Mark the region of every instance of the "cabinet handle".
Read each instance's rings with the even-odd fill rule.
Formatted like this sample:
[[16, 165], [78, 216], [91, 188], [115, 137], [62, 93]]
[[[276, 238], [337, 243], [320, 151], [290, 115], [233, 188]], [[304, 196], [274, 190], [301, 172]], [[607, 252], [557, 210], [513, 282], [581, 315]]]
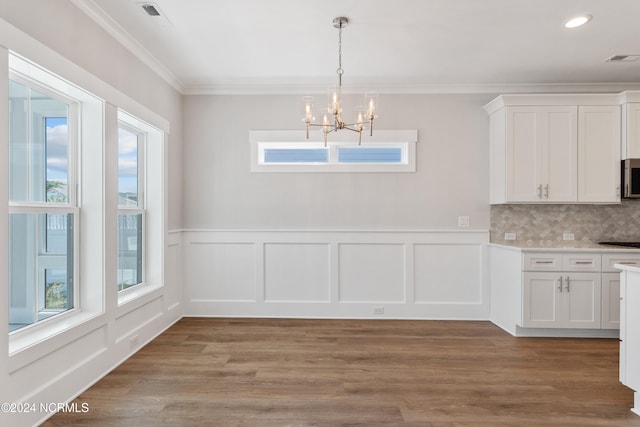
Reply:
[[579, 265], [592, 265], [593, 263], [593, 261], [576, 261], [576, 264]]
[[638, 263], [634, 262], [620, 262], [620, 264], [625, 265], [635, 265]]
[[540, 200], [542, 197], [542, 185], [541, 183], [538, 187], [538, 191], [537, 195]]
[[563, 278], [561, 275], [559, 278], [559, 283], [558, 290], [559, 290], [561, 294], [563, 290], [562, 284], [563, 280]]
[[551, 264], [554, 262], [552, 261], [535, 261], [536, 264]]
[[619, 185], [616, 188], [616, 198], [619, 199], [620, 199], [621, 193], [621, 189]]
[[568, 275], [566, 278], [566, 288], [565, 288], [567, 292], [570, 292], [570, 279]]
[[545, 199], [548, 199], [549, 197], [549, 185], [547, 185], [549, 184], [545, 185]]

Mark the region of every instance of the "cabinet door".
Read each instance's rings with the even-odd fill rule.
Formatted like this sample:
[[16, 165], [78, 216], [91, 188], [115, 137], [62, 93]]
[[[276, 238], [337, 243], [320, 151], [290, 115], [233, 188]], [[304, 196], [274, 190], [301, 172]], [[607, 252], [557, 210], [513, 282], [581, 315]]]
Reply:
[[543, 163], [542, 180], [542, 201], [557, 202], [574, 202], [578, 200], [577, 191], [578, 170], [577, 135], [577, 107], [548, 107], [544, 114]]
[[624, 158], [640, 158], [640, 103], [629, 103], [625, 105], [625, 119], [626, 123], [625, 136], [625, 141], [623, 141], [623, 146], [625, 149], [623, 153]]
[[523, 312], [522, 327], [555, 328], [562, 327], [562, 305], [561, 301], [562, 295], [560, 287], [562, 286], [562, 274], [559, 272], [529, 272], [524, 273], [523, 294]]
[[537, 106], [535, 107], [508, 107], [506, 117], [506, 198], [508, 202], [577, 202], [577, 106]]
[[539, 201], [542, 179], [542, 170], [541, 166], [542, 148], [541, 142], [542, 134], [542, 121], [543, 113], [540, 108], [528, 107], [508, 107], [506, 114], [506, 202], [524, 202]]
[[566, 272], [563, 276], [564, 282], [562, 290], [562, 327], [571, 328], [599, 329], [601, 325], [601, 275], [598, 273], [584, 273]]
[[578, 202], [620, 202], [620, 173], [621, 115], [619, 106], [580, 106], [578, 112]]
[[[640, 310], [637, 309], [640, 305], [640, 279], [637, 273], [626, 272], [626, 285], [624, 291], [625, 317], [624, 321], [626, 330], [625, 337], [625, 357], [626, 363], [625, 370], [626, 372], [625, 385], [637, 391], [640, 391]], [[636, 409], [638, 406], [638, 397], [636, 397]]]
[[602, 290], [601, 313], [601, 329], [619, 329], [620, 325], [620, 273], [602, 273]]

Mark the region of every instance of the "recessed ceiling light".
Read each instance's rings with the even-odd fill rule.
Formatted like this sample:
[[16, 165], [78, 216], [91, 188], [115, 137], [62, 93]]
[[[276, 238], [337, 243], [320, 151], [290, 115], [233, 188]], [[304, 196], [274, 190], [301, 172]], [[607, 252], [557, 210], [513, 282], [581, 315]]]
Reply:
[[587, 14], [583, 15], [577, 16], [571, 19], [564, 24], [566, 28], [575, 28], [583, 25], [590, 21], [592, 18], [592, 16]]

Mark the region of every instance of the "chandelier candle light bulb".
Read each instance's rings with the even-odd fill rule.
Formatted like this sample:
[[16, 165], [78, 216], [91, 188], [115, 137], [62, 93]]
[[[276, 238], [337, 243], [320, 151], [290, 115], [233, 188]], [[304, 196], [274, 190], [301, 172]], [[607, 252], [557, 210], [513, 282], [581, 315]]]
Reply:
[[[342, 115], [342, 76], [344, 72], [342, 65], [342, 30], [349, 22], [348, 18], [344, 17], [338, 17], [333, 20], [333, 26], [339, 30], [338, 45], [339, 49], [338, 68], [336, 71], [338, 76], [338, 84], [330, 86], [329, 91], [329, 101], [326, 113], [323, 114], [322, 123], [315, 123], [315, 119], [313, 115], [313, 97], [308, 96], [304, 98], [305, 121], [307, 133], [307, 139], [309, 139], [309, 131], [312, 126], [322, 127], [324, 135], [324, 144], [327, 145], [328, 133], [344, 129], [350, 130], [358, 133], [358, 144], [361, 144], [362, 132], [367, 122], [370, 128], [370, 135], [373, 136], [373, 120], [377, 118], [376, 111], [378, 100], [378, 94], [374, 92], [369, 92], [365, 94], [365, 107], [359, 107], [357, 111], [354, 123], [344, 123]], [[333, 125], [331, 125], [329, 114], [333, 115]]]

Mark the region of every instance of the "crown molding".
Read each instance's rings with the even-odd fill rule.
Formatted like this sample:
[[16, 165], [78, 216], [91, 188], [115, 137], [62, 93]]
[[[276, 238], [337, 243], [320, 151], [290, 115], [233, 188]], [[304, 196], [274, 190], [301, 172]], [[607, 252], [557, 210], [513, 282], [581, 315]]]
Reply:
[[[375, 87], [380, 94], [488, 94], [549, 93], [617, 93], [630, 90], [640, 90], [640, 83], [568, 83], [546, 84], [437, 84], [395, 84], [343, 87], [343, 94], [360, 94]], [[223, 82], [215, 85], [187, 85], [182, 92], [185, 95], [296, 95], [325, 94], [327, 85], [275, 84], [271, 82], [254, 82], [245, 84], [238, 82], [228, 83]]]
[[70, 0], [75, 6], [95, 22], [137, 58], [146, 65], [160, 77], [180, 93], [184, 93], [184, 86], [180, 80], [161, 62], [157, 59], [141, 44], [129, 33], [115, 21], [101, 8], [92, 0]]

